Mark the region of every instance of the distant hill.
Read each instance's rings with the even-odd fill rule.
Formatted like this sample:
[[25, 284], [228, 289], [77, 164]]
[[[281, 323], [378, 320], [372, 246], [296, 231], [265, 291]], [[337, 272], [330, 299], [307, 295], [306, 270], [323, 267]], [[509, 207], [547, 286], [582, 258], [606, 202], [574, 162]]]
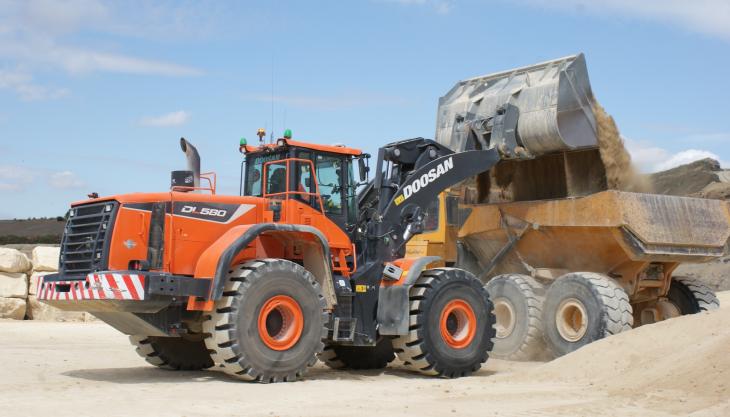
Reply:
[[23, 243], [60, 243], [65, 224], [65, 219], [61, 218], [53, 218], [51, 219], [8, 220], [0, 220], [0, 244]]
[[728, 171], [723, 170], [718, 161], [711, 159], [704, 159], [649, 175], [655, 193], [672, 195], [724, 199], [728, 199], [730, 195], [730, 185]]

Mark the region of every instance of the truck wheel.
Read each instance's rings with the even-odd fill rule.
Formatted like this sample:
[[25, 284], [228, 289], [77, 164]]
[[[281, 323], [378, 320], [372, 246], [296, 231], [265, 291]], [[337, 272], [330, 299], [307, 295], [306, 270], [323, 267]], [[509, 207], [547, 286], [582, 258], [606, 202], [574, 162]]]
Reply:
[[633, 324], [632, 308], [627, 293], [615, 282], [610, 278], [601, 274], [586, 272], [578, 272], [564, 275], [559, 278], [548, 288], [543, 306], [544, 337], [549, 349], [557, 356], [561, 356], [599, 339], [631, 329]]
[[515, 274], [507, 274], [494, 277], [484, 286], [493, 304], [496, 322], [496, 336], [491, 354], [492, 357], [503, 359], [523, 361], [539, 359], [545, 355], [546, 346], [543, 338], [542, 321], [542, 308], [545, 291], [544, 287], [530, 276]]
[[358, 370], [377, 369], [382, 369], [395, 359], [395, 356], [391, 339], [387, 337], [381, 337], [374, 347], [366, 346], [326, 345], [323, 352], [319, 355], [319, 359], [329, 367], [335, 369], [354, 369]]
[[136, 347], [136, 352], [149, 363], [156, 366], [164, 369], [177, 370], [199, 370], [209, 368], [214, 365], [204, 341], [202, 340], [187, 340], [181, 337], [155, 337], [140, 335], [134, 335], [129, 337], [130, 342]]
[[234, 267], [229, 273], [222, 298], [216, 302], [215, 309], [203, 324], [204, 332], [212, 335], [206, 339], [206, 345], [211, 352], [213, 360], [228, 374], [243, 380], [265, 382], [293, 381], [302, 376], [307, 369], [316, 363], [318, 354], [323, 350], [327, 331], [328, 314], [325, 308], [325, 301], [318, 284], [312, 274], [301, 266], [288, 260], [274, 259], [262, 259], [248, 262]]
[[410, 319], [409, 334], [395, 337], [393, 344], [397, 355], [409, 369], [425, 374], [441, 376], [450, 378], [468, 375], [478, 370], [488, 357], [495, 331], [493, 327], [495, 321], [488, 296], [480, 281], [467, 271], [450, 268], [437, 268], [424, 271], [410, 290]]
[[669, 301], [677, 307], [682, 315], [700, 313], [698, 312], [711, 310], [719, 308], [719, 301], [713, 290], [696, 279], [683, 277], [673, 277], [667, 297]]

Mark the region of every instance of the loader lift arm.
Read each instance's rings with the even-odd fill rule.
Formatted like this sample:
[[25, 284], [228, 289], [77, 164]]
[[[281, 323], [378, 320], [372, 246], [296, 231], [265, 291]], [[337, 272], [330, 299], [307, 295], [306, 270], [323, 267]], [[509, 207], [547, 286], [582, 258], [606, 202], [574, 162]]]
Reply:
[[352, 277], [355, 291], [352, 303], [342, 300], [338, 303], [338, 309], [352, 309], [352, 317], [359, 318], [353, 324], [353, 345], [374, 345], [377, 339], [378, 325], [377, 315], [380, 286], [386, 264], [404, 256], [406, 244], [412, 236], [423, 231], [425, 210], [439, 193], [467, 179], [492, 168], [501, 159], [497, 149], [475, 150], [456, 152], [429, 139], [415, 138], [388, 144], [379, 149], [376, 171], [371, 190], [377, 197], [377, 204], [363, 198], [362, 203], [376, 205], [377, 210], [372, 210], [361, 219], [358, 228], [364, 230], [357, 243], [360, 267]]

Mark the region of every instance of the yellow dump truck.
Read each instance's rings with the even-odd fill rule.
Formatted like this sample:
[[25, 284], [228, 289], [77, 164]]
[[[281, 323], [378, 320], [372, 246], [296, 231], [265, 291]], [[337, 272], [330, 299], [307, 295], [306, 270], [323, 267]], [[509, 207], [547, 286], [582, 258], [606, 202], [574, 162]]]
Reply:
[[[672, 272], [682, 262], [703, 262], [723, 256], [730, 234], [730, 210], [723, 201], [608, 190], [606, 168], [601, 159], [592, 95], [582, 54], [527, 67], [461, 81], [439, 101], [436, 140], [455, 149], [500, 147], [498, 139], [509, 137], [526, 150], [520, 155], [506, 155], [491, 171], [445, 193], [425, 212], [424, 232], [408, 242], [407, 256], [439, 256], [442, 264], [468, 269], [483, 281], [495, 308], [497, 333], [492, 356], [517, 360], [528, 360], [565, 354], [593, 341], [639, 325], [719, 307], [719, 303], [712, 290], [698, 281], [672, 277]], [[501, 116], [511, 111], [522, 116], [510, 127]]]

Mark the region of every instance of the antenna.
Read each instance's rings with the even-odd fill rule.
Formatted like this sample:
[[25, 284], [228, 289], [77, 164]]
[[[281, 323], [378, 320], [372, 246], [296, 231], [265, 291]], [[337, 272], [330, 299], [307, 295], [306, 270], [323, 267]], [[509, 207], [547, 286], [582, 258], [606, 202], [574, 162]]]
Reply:
[[275, 127], [274, 120], [274, 56], [272, 51], [271, 60], [271, 121], [272, 125], [270, 133], [270, 143], [274, 143], [274, 125]]

